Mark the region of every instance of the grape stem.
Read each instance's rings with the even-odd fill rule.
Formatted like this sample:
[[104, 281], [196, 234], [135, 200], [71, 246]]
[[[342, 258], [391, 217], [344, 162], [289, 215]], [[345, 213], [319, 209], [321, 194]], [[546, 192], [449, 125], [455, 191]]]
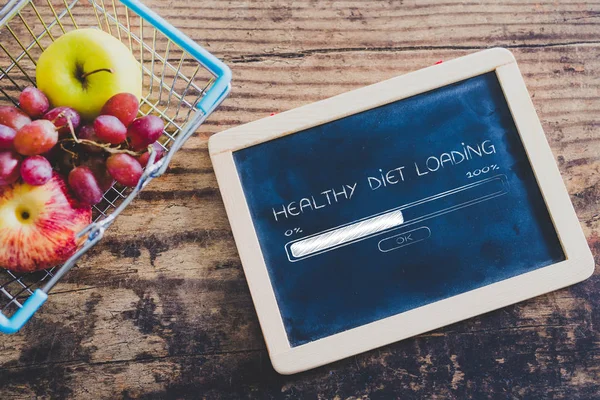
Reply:
[[67, 122], [72, 138], [63, 139], [63, 141], [73, 141], [78, 144], [82, 144], [89, 145], [101, 148], [105, 151], [111, 154], [124, 153], [135, 157], [140, 156], [144, 152], [135, 152], [121, 147], [121, 144], [117, 147], [111, 147], [109, 143], [100, 143], [90, 140], [77, 138], [71, 119], [67, 116]]
[[[64, 111], [63, 111], [59, 113], [54, 119], [49, 122], [52, 122], [54, 124], [60, 118], [64, 116], [65, 116]], [[56, 128], [59, 129], [60, 129], [64, 127], [64, 125], [61, 126]], [[68, 116], [67, 115], [67, 120], [70, 121], [70, 117]]]
[[71, 164], [74, 165], [73, 161], [74, 159], [78, 159], [78, 154], [66, 148], [63, 141], [61, 141], [60, 144], [61, 149], [71, 155]]

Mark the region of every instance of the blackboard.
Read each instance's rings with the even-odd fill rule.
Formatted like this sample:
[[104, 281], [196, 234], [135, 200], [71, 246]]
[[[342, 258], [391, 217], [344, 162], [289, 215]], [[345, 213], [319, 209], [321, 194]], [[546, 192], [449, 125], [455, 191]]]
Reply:
[[595, 262], [513, 54], [508, 49], [488, 49], [236, 127], [209, 137], [209, 151], [235, 241], [274, 369], [283, 374], [296, 373], [363, 352], [579, 282], [592, 275]]
[[564, 253], [496, 74], [490, 72], [449, 85], [233, 152], [234, 160], [290, 345], [294, 347], [310, 342], [565, 260]]

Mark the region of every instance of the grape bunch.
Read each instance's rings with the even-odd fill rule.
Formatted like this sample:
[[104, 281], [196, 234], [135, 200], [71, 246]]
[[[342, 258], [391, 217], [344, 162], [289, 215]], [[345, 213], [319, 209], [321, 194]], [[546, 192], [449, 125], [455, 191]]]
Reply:
[[164, 131], [164, 124], [161, 118], [151, 115], [137, 117], [139, 110], [139, 101], [135, 95], [128, 93], [119, 93], [110, 98], [103, 107], [100, 114], [92, 121], [84, 121], [76, 111], [68, 107], [52, 108], [45, 94], [34, 87], [26, 87], [19, 96], [19, 107], [9, 106], [0, 106], [0, 187], [14, 184], [19, 180], [34, 186], [46, 184], [57, 171], [66, 177], [70, 189], [83, 205], [95, 205], [101, 201], [104, 193], [116, 182], [124, 186], [133, 187], [137, 185], [149, 160], [151, 148], [156, 154], [156, 162], [164, 155], [164, 147], [157, 141]]

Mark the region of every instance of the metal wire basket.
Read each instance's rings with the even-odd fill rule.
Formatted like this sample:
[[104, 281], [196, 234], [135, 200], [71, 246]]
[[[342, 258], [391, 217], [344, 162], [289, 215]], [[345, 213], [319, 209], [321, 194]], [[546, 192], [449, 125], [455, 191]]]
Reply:
[[164, 173], [174, 154], [224, 99], [230, 91], [231, 74], [227, 66], [161, 18], [137, 0], [45, 0], [10, 0], [0, 13], [0, 92], [5, 99], [0, 104], [17, 104], [18, 95], [23, 88], [35, 84], [36, 60], [49, 44], [66, 32], [82, 27], [97, 27], [115, 36], [128, 46], [141, 65], [144, 88], [139, 115], [156, 114], [165, 121], [165, 129], [160, 141], [167, 151], [163, 159], [155, 162], [153, 153], [136, 188], [125, 188], [116, 184], [104, 194], [103, 201], [94, 207], [94, 222], [77, 235], [84, 240], [78, 251], [64, 265], [30, 274], [18, 274], [0, 268], [0, 333], [16, 333], [48, 298], [47, 294], [84, 254], [100, 240], [106, 230], [120, 213], [152, 179]]

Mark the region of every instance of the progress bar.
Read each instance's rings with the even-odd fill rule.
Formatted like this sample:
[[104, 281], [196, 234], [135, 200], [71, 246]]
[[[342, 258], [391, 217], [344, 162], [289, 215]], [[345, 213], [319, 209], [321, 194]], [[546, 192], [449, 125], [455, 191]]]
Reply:
[[326, 249], [332, 248], [345, 243], [349, 242], [401, 225], [404, 221], [402, 210], [397, 210], [362, 221], [331, 231], [293, 243], [290, 248], [293, 256], [299, 258]]
[[498, 175], [425, 198], [372, 216], [289, 242], [285, 246], [289, 260], [293, 262], [357, 242], [399, 227], [418, 222], [473, 205], [502, 195], [507, 192], [507, 180], [505, 175]]

